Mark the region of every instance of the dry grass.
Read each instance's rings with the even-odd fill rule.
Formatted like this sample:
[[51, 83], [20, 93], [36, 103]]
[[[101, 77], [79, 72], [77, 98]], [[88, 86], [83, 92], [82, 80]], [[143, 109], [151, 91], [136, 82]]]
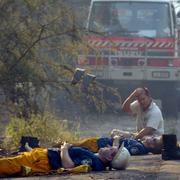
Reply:
[[53, 142], [61, 140], [62, 141], [74, 141], [78, 139], [79, 139], [79, 130], [80, 126], [77, 122], [77, 125], [72, 128], [70, 128], [67, 120], [60, 120], [51, 114], [47, 113], [42, 116], [43, 115], [33, 115], [31, 119], [27, 121], [21, 118], [14, 118], [16, 117], [11, 118], [10, 123], [7, 125], [5, 133], [5, 138], [4, 140], [3, 147], [8, 150], [14, 150], [18, 148], [21, 137], [22, 136], [33, 136], [39, 138], [40, 142], [40, 146], [44, 147], [48, 147], [52, 145], [54, 143]]

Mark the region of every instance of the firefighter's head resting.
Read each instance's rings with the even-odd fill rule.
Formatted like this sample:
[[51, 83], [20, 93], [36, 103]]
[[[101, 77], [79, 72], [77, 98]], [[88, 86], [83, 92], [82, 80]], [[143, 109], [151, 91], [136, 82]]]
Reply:
[[114, 169], [126, 169], [127, 165], [128, 167], [130, 155], [128, 150], [125, 148], [123, 143], [122, 143], [120, 148], [119, 148], [116, 146], [110, 146], [104, 147], [99, 149], [98, 154], [99, 158], [104, 162], [108, 164], [108, 166], [109, 166]]
[[117, 153], [113, 159], [111, 163], [111, 167], [114, 169], [122, 170], [126, 169], [129, 164], [130, 156], [130, 155], [129, 151], [125, 148], [123, 142]]

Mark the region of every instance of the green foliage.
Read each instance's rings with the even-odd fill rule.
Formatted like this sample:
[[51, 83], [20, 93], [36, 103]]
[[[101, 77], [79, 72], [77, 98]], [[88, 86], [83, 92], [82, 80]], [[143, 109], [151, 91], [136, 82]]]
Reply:
[[31, 136], [38, 137], [40, 141], [40, 146], [46, 147], [51, 146], [54, 142], [58, 140], [65, 141], [65, 140], [69, 142], [75, 141], [79, 139], [79, 124], [76, 124], [75, 127], [71, 128], [69, 127], [68, 122], [67, 120], [60, 120], [53, 116], [52, 114], [47, 113], [44, 115], [33, 115], [29, 121], [23, 120], [25, 119], [13, 117], [10, 122], [6, 128], [4, 144], [3, 145], [6, 149], [10, 150], [14, 149], [18, 147], [20, 142], [21, 136]]
[[[31, 114], [35, 113], [43, 112], [44, 108], [39, 106], [46, 104], [46, 96], [50, 101], [53, 97], [57, 98], [53, 92], [53, 90], [58, 91], [59, 94], [65, 94], [67, 102], [69, 99], [69, 104], [77, 104], [77, 102], [82, 103], [79, 109], [86, 108], [85, 104], [89, 103], [91, 105], [95, 106], [97, 111], [104, 112], [106, 108], [113, 108], [111, 100], [105, 98], [101, 95], [106, 87], [96, 87], [92, 86], [88, 93], [82, 93], [81, 85], [73, 87], [71, 86], [70, 82], [74, 72], [75, 64], [79, 51], [88, 52], [89, 46], [84, 37], [88, 33], [76, 23], [75, 15], [71, 5], [70, 7], [66, 2], [68, 1], [52, 0], [2, 0], [0, 3], [0, 19], [1, 23], [0, 32], [0, 48], [1, 52], [0, 61], [0, 80], [1, 84], [0, 89], [5, 97], [5, 102], [2, 102], [6, 105], [10, 103], [15, 106], [16, 111], [14, 115], [20, 118], [24, 118], [27, 120], [31, 118]], [[83, 12], [79, 11], [78, 19], [82, 18], [82, 13], [88, 12], [85, 9]], [[58, 104], [64, 105], [64, 101], [58, 102]], [[115, 93], [111, 89], [109, 92]]]
[[[61, 89], [66, 90], [70, 84], [64, 82], [70, 81], [73, 72], [72, 70], [73, 60], [77, 55], [77, 50], [80, 39], [80, 30], [76, 29], [73, 18], [73, 11], [63, 1], [53, 0], [38, 0], [34, 1], [28, 0], [4, 0], [0, 2], [0, 18], [1, 22], [0, 41], [1, 56], [0, 59], [0, 74], [1, 88], [6, 98], [6, 101], [10, 101], [20, 106], [21, 113], [23, 117], [29, 118], [29, 114], [39, 110], [37, 108], [37, 96], [41, 96], [42, 92], [47, 90], [55, 86]], [[32, 88], [35, 96], [32, 96], [31, 90]]]

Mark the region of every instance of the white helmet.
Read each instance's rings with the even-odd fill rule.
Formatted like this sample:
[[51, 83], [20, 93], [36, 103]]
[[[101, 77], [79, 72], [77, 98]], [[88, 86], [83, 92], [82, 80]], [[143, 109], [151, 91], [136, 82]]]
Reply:
[[117, 153], [113, 159], [111, 163], [111, 167], [115, 169], [122, 170], [127, 168], [125, 167], [127, 167], [129, 163], [130, 155], [129, 151], [124, 147], [124, 143], [123, 142]]

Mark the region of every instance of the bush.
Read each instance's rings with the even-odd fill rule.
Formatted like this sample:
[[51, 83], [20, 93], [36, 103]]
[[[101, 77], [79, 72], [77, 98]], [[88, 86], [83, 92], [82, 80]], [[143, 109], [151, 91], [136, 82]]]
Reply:
[[23, 136], [32, 136], [37, 137], [40, 141], [40, 146], [44, 147], [48, 147], [58, 140], [59, 141], [65, 141], [65, 140], [69, 142], [76, 141], [79, 139], [79, 126], [81, 126], [77, 123], [74, 128], [70, 128], [67, 120], [60, 120], [56, 118], [56, 117], [49, 113], [45, 113], [42, 117], [42, 115], [32, 115], [31, 119], [27, 121], [22, 118], [12, 117], [9, 124], [7, 126], [5, 132], [5, 139], [3, 145], [4, 148], [8, 150], [15, 150], [20, 145], [19, 143], [22, 135]]

